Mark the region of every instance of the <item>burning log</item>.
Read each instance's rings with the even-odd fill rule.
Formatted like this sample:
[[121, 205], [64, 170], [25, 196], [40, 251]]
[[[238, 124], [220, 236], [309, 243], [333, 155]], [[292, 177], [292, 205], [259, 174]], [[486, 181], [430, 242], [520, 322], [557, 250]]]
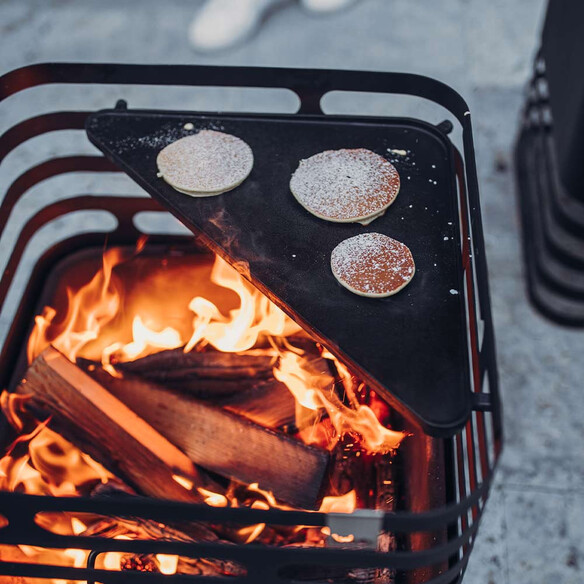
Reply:
[[168, 386], [170, 382], [188, 377], [203, 379], [212, 379], [241, 381], [242, 378], [261, 379], [271, 378], [275, 359], [270, 355], [255, 355], [214, 351], [199, 352], [195, 351], [184, 352], [182, 348], [161, 351], [133, 361], [116, 363], [116, 367], [122, 371], [136, 374], [164, 384]]
[[178, 475], [194, 482], [198, 474], [191, 460], [128, 407], [56, 350], [49, 346], [31, 365], [18, 391], [32, 396], [31, 408], [53, 418], [62, 433], [91, 456], [123, 477], [140, 491], [149, 496], [186, 501], [200, 501], [201, 497], [182, 486], [173, 477]]
[[236, 414], [242, 415], [258, 424], [274, 429], [294, 426], [296, 414], [296, 403], [292, 395], [286, 386], [275, 379], [260, 382], [246, 390], [212, 401], [217, 405]]
[[262, 427], [242, 417], [139, 379], [118, 379], [99, 369], [88, 375], [50, 346], [31, 365], [19, 391], [33, 395], [32, 407], [53, 416], [63, 433], [90, 455], [119, 473], [140, 491], [150, 496], [188, 500], [201, 499], [174, 479], [177, 475], [204, 487], [192, 462], [223, 476], [247, 483], [259, 482], [262, 487], [273, 492], [276, 498], [299, 507], [314, 508], [317, 504], [328, 463], [328, 453], [304, 444], [283, 434]]
[[[267, 351], [257, 350], [252, 353], [230, 353], [212, 350], [200, 352], [193, 351], [185, 353], [182, 348], [166, 350], [132, 361], [115, 363], [115, 367], [124, 374], [130, 373], [170, 389], [192, 395], [201, 400], [207, 401], [244, 416], [257, 423], [274, 429], [293, 426], [296, 419], [296, 402], [287, 386], [275, 378], [273, 371], [278, 362], [271, 346], [266, 344]], [[280, 339], [283, 352], [292, 349], [302, 352], [306, 357], [304, 365], [311, 374], [319, 378], [319, 388], [332, 387], [335, 381], [330, 372], [330, 361], [321, 358], [317, 343], [306, 337], [294, 336], [286, 339]]]
[[[257, 423], [272, 428], [280, 428], [294, 423], [296, 408], [295, 400], [286, 386], [273, 377], [275, 358], [271, 355], [243, 354], [214, 351], [184, 353], [182, 348], [162, 351], [130, 362], [117, 363], [116, 368], [124, 374], [129, 373], [182, 393], [190, 394], [203, 401], [207, 401], [244, 416]], [[80, 360], [80, 364], [87, 370], [86, 362]]]
[[121, 401], [142, 417], [164, 436], [179, 448], [195, 463], [222, 476], [249, 484], [258, 482], [261, 488], [271, 491], [277, 499], [297, 507], [312, 509], [317, 506], [329, 460], [328, 452], [315, 447], [306, 445], [284, 434], [261, 426], [241, 416], [157, 385], [149, 381], [129, 376], [117, 379], [101, 368], [94, 368], [89, 374]]
[[[242, 378], [261, 379], [273, 379], [273, 368], [277, 360], [273, 354], [273, 347], [265, 341], [256, 343], [256, 351], [239, 353], [210, 350], [199, 351], [195, 350], [185, 352], [183, 347], [165, 350], [131, 361], [112, 363], [121, 371], [131, 373], [159, 382], [167, 387], [172, 383], [188, 377], [193, 379], [246, 381]], [[286, 346], [295, 348], [315, 358], [320, 354], [316, 343], [308, 337], [295, 335], [285, 339]], [[283, 338], [273, 340], [282, 343]], [[267, 350], [262, 355], [262, 348]]]

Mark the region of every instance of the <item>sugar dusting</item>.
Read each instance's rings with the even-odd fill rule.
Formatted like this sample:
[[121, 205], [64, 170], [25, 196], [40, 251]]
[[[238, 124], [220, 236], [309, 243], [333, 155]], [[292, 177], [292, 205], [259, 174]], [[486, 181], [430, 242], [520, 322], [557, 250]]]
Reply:
[[[141, 136], [120, 136], [116, 134], [110, 139], [104, 140], [110, 147], [120, 152], [125, 152], [140, 149], [159, 150], [185, 136], [189, 132], [197, 130], [209, 130], [224, 131], [225, 129], [223, 125], [214, 120], [208, 120], [198, 120], [196, 125], [189, 123], [182, 124], [175, 121], [165, 123], [149, 134]], [[116, 120], [106, 120], [102, 122], [105, 126], [114, 124]], [[193, 128], [189, 128], [192, 124]]]
[[250, 147], [242, 140], [235, 136], [212, 130], [202, 130], [196, 134], [182, 138], [168, 145], [158, 154], [157, 163], [160, 172], [166, 181], [183, 191], [202, 192], [212, 192], [228, 190], [241, 183], [249, 174], [253, 166], [253, 154]]
[[335, 221], [354, 221], [380, 214], [384, 210], [394, 201], [399, 191], [400, 181], [398, 173], [394, 166], [384, 158], [367, 149], [343, 149], [325, 151], [301, 161], [290, 182], [290, 187], [297, 200], [308, 210], [319, 217]]
[[415, 272], [415, 264], [409, 248], [401, 242], [379, 233], [365, 233], [346, 239], [336, 246], [331, 255], [331, 266], [333, 273], [339, 282], [352, 291], [362, 295], [373, 296], [388, 296], [397, 292], [410, 282]]

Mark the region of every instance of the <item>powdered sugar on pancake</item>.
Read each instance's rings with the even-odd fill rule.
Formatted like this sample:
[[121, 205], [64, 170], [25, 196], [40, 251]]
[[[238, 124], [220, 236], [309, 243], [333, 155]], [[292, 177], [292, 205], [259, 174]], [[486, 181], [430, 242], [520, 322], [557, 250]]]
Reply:
[[165, 147], [158, 155], [157, 160], [158, 169], [164, 180], [181, 192], [202, 196], [220, 194], [237, 186], [246, 179], [253, 167], [253, 154], [251, 148], [242, 140], [232, 135], [212, 130], [203, 130], [196, 134], [182, 138]]
[[300, 204], [310, 212], [321, 218], [336, 222], [355, 222], [382, 214], [394, 201], [399, 191], [400, 181], [398, 173], [394, 166], [384, 158], [367, 149], [342, 149], [325, 151], [301, 161], [290, 182], [291, 191]]
[[331, 268], [336, 279], [345, 287], [356, 294], [372, 297], [385, 297], [396, 293], [408, 284], [414, 276], [415, 268], [413, 257], [408, 247], [401, 242], [379, 233], [365, 233], [345, 240], [336, 246], [331, 255]]

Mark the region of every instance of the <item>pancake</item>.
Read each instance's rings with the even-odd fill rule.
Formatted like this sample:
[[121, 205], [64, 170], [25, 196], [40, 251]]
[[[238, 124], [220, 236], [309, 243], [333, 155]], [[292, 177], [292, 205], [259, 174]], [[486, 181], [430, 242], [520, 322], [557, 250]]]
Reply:
[[374, 298], [378, 298], [390, 296], [400, 291], [411, 281], [415, 272], [415, 264], [409, 248], [401, 242], [379, 233], [365, 233], [344, 240], [335, 247], [331, 255], [331, 267], [333, 274], [340, 284], [352, 292], [359, 295]]
[[290, 189], [297, 201], [308, 211], [319, 218], [334, 222], [346, 223], [353, 222], [367, 224], [383, 214], [394, 201], [399, 191], [400, 183], [398, 172], [392, 164], [381, 156], [369, 150], [360, 148], [323, 151], [301, 162], [290, 180]]
[[157, 164], [159, 173], [165, 181], [179, 192], [193, 196], [215, 196], [231, 190], [241, 184], [251, 172], [254, 160], [251, 148], [241, 139], [228, 134], [211, 130], [202, 130], [196, 134], [182, 138], [166, 146], [157, 156]]

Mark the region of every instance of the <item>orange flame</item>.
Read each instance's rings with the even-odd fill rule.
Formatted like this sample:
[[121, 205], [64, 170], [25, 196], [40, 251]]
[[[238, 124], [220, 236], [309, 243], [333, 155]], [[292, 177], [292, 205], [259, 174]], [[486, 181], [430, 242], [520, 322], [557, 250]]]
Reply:
[[159, 569], [162, 574], [169, 575], [175, 574], [177, 571], [179, 557], [175, 555], [160, 554], [156, 554], [156, 558], [159, 565]]
[[[268, 355], [274, 358], [273, 376], [288, 388], [296, 403], [296, 425], [300, 430], [296, 438], [331, 449], [348, 433], [361, 450], [370, 453], [386, 453], [397, 448], [405, 435], [382, 426], [373, 409], [360, 402], [357, 384], [348, 369], [326, 350], [310, 355], [287, 338], [302, 331], [300, 327], [218, 256], [204, 284], [195, 278], [183, 278], [178, 284], [183, 300], [180, 306], [170, 301], [154, 302], [149, 295], [159, 283], [156, 278], [129, 299], [127, 283], [122, 276], [126, 253], [117, 248], [104, 252], [101, 268], [87, 283], [75, 289], [67, 287], [67, 308], [58, 311], [48, 305], [35, 320], [35, 326], [29, 338], [27, 353], [30, 362], [51, 343], [72, 361], [81, 357], [97, 360], [113, 375], [122, 375], [115, 368], [116, 363], [133, 360], [165, 349], [202, 350], [209, 346], [218, 351]], [[47, 426], [48, 421], [32, 426], [31, 416], [25, 416], [27, 397], [10, 395], [4, 391], [0, 397], [0, 406], [20, 436], [0, 461], [0, 489], [57, 496], [87, 495], [89, 485], [107, 482], [115, 477], [98, 463]], [[291, 508], [277, 501], [272, 493], [259, 488], [257, 482], [246, 486], [233, 483], [224, 493], [214, 492], [175, 474], [173, 479], [189, 490], [196, 489], [208, 505], [220, 507], [245, 505], [256, 509]], [[341, 496], [324, 496], [320, 512], [351, 513], [357, 508], [357, 493], [353, 490]], [[238, 541], [249, 543], [271, 533], [264, 523], [245, 527], [238, 531]], [[90, 526], [85, 519], [66, 517], [58, 529], [67, 534], [82, 534]], [[157, 554], [155, 559], [161, 574], [176, 574], [179, 563], [177, 556]], [[298, 531], [306, 531], [306, 543], [324, 546], [324, 536], [349, 538], [299, 526]], [[86, 559], [86, 552], [74, 549], [63, 550], [60, 559], [70, 565], [81, 565]], [[103, 558], [104, 568], [119, 570], [124, 555], [109, 551]], [[41, 551], [22, 545], [22, 553], [39, 556]], [[339, 373], [336, 380], [325, 369], [331, 365]], [[161, 269], [160, 276], [168, 289], [168, 279]], [[218, 293], [209, 294], [209, 278], [213, 288]], [[342, 398], [336, 393], [340, 385]], [[122, 534], [115, 537], [130, 538]]]
[[229, 500], [223, 494], [215, 493], [209, 490], [200, 487], [196, 489], [204, 498], [204, 502], [210, 506], [219, 507], [225, 507], [229, 505]]
[[117, 376], [116, 370], [111, 365], [111, 358], [115, 353], [117, 361], [131, 361], [150, 353], [160, 350], [177, 348], [183, 345], [179, 332], [171, 327], [166, 327], [162, 330], [158, 332], [149, 328], [143, 322], [141, 317], [138, 315], [134, 317], [132, 328], [133, 341], [125, 344], [118, 341], [103, 349], [101, 361], [105, 368], [112, 374]]
[[97, 338], [102, 328], [114, 318], [120, 309], [120, 294], [113, 282], [112, 275], [113, 268], [122, 261], [122, 254], [119, 248], [111, 248], [103, 254], [102, 269], [95, 274], [91, 281], [75, 292], [72, 288], [67, 288], [68, 306], [68, 311], [64, 319], [60, 332], [52, 340], [47, 337], [48, 330], [54, 322], [56, 311], [50, 307], [46, 307], [42, 315], [35, 317], [35, 327], [30, 337], [28, 347], [28, 358], [30, 363], [45, 348], [51, 343], [73, 362], [84, 347]]
[[275, 336], [286, 336], [300, 330], [283, 312], [258, 291], [254, 289], [230, 266], [223, 260], [217, 256], [210, 280], [218, 285], [232, 290], [238, 295], [240, 302], [239, 308], [229, 311], [229, 317], [224, 316], [215, 304], [204, 298], [197, 296], [190, 301], [189, 308], [196, 314], [193, 323], [193, 334], [185, 346], [185, 351], [189, 351], [204, 340], [221, 352], [238, 352], [248, 350], [254, 346], [260, 334]]
[[[132, 320], [131, 341], [127, 343], [118, 341], [103, 347], [100, 361], [111, 374], [120, 375], [111, 364], [113, 356], [117, 362], [132, 360], [157, 351], [184, 346], [185, 353], [206, 343], [222, 352], [242, 352], [252, 349], [260, 336], [284, 338], [299, 331], [299, 327], [277, 307], [249, 283], [233, 268], [217, 256], [210, 277], [212, 283], [235, 294], [239, 300], [239, 307], [229, 310], [226, 316], [214, 302], [200, 295], [194, 296], [187, 306], [194, 314], [191, 337], [185, 340], [178, 330], [166, 325], [162, 308], [158, 314], [136, 314]], [[356, 399], [350, 372], [326, 350], [323, 357], [334, 361], [349, 401], [348, 406], [341, 402], [333, 391], [322, 387], [323, 374], [316, 375], [310, 371], [310, 363], [301, 350], [285, 342], [283, 350], [271, 349], [280, 360], [274, 369], [274, 376], [286, 385], [297, 402], [296, 425], [301, 429], [315, 423], [323, 414], [329, 417], [336, 432], [327, 445], [330, 450], [345, 433], [353, 434], [367, 452], [385, 453], [398, 447], [404, 437], [403, 433], [393, 431], [380, 424], [374, 412]], [[122, 253], [113, 249], [104, 253], [102, 269], [77, 292], [67, 289], [69, 308], [60, 330], [51, 341], [48, 333], [57, 314], [48, 306], [42, 316], [37, 317], [35, 328], [29, 342], [29, 358], [34, 357], [50, 342], [73, 361], [83, 353], [88, 344], [98, 338], [102, 328], [110, 324], [122, 307], [121, 282], [115, 281], [113, 270], [124, 259]], [[121, 330], [118, 337], [128, 334]]]
[[[21, 491], [30, 494], [43, 494], [57, 496], [73, 496], [79, 494], [77, 486], [89, 483], [105, 482], [114, 476], [91, 458], [51, 429], [46, 426], [47, 421], [37, 425], [32, 432], [20, 435], [13, 443], [5, 456], [0, 459], [0, 490]], [[0, 399], [3, 404], [10, 403], [5, 399]], [[23, 454], [16, 453], [24, 450]]]
[[357, 507], [357, 499], [355, 490], [352, 490], [345, 494], [340, 496], [327, 496], [323, 498], [319, 511], [323, 513], [352, 513]]
[[[398, 447], [405, 434], [391, 430], [382, 426], [372, 410], [367, 405], [362, 405], [357, 402], [351, 407], [344, 405], [336, 395], [333, 390], [325, 391], [318, 387], [318, 379], [313, 376], [303, 364], [303, 357], [293, 352], [288, 352], [280, 356], [279, 365], [274, 368], [274, 376], [280, 381], [286, 384], [300, 406], [309, 410], [324, 409], [327, 413], [337, 433], [337, 439], [348, 433], [355, 434], [364, 449], [372, 453], [386, 453]], [[343, 379], [347, 383], [346, 379], [349, 374], [331, 354]]]

